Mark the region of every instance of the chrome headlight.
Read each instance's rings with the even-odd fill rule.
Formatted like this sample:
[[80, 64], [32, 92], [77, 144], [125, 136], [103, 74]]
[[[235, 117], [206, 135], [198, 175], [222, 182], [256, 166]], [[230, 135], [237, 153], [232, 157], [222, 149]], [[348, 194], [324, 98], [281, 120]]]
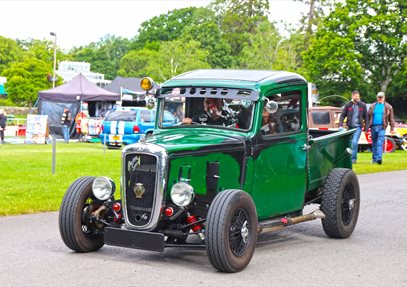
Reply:
[[190, 204], [194, 197], [193, 187], [190, 185], [184, 182], [179, 182], [175, 184], [174, 184], [171, 190], [171, 198], [174, 204], [178, 205], [176, 206], [184, 207]]
[[114, 194], [115, 190], [115, 185], [112, 179], [111, 179], [107, 177], [97, 177], [93, 182], [92, 187], [92, 191], [95, 197], [100, 200], [102, 201], [106, 200], [112, 196]]

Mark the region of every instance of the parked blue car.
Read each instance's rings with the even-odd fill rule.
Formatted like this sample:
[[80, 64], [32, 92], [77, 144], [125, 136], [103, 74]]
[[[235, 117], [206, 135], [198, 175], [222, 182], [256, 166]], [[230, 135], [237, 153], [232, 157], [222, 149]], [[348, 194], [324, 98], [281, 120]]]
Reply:
[[[100, 135], [101, 141], [109, 147], [119, 147], [123, 145], [127, 145], [138, 142], [140, 139], [141, 135], [145, 135], [146, 137], [152, 134], [155, 126], [156, 110], [150, 110], [144, 107], [126, 107], [115, 109], [109, 112], [102, 123], [102, 131]], [[164, 124], [169, 125], [173, 125], [177, 123], [177, 119], [169, 112], [165, 110]]]

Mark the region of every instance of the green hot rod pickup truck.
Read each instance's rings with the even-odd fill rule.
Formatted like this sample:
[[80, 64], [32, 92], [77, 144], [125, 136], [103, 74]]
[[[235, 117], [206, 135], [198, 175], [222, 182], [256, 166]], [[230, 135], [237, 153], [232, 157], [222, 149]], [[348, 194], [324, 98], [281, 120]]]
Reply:
[[[146, 98], [147, 106], [157, 106], [157, 118], [153, 135], [142, 142], [126, 146], [122, 152], [120, 200], [114, 198], [116, 184], [108, 177], [81, 177], [71, 184], [62, 201], [59, 216], [60, 233], [66, 246], [77, 252], [89, 252], [98, 250], [105, 244], [160, 252], [170, 247], [204, 248], [211, 264], [221, 272], [236, 272], [245, 268], [252, 258], [259, 232], [278, 230], [304, 221], [322, 219], [323, 230], [331, 238], [346, 238], [351, 235], [357, 222], [360, 204], [360, 191], [357, 177], [352, 170], [350, 140], [353, 131], [309, 131], [307, 127], [307, 81], [298, 74], [278, 71], [238, 70], [197, 70], [177, 76], [164, 83], [151, 98]], [[166, 110], [177, 118], [178, 124], [171, 126], [165, 125]], [[153, 86], [152, 79], [143, 78], [140, 85], [147, 91]], [[303, 215], [303, 207], [310, 204], [317, 209], [311, 213]]]

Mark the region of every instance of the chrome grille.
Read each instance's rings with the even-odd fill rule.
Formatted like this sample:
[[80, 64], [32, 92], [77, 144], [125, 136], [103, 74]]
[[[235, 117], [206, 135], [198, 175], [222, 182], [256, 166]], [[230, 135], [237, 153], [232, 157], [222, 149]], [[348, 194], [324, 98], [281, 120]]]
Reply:
[[127, 154], [125, 157], [125, 172], [124, 176], [125, 184], [125, 202], [127, 213], [127, 218], [130, 224], [136, 227], [146, 226], [151, 221], [154, 205], [156, 183], [157, 177], [156, 178], [157, 168], [157, 157], [149, 154]]
[[[147, 231], [155, 229], [159, 221], [163, 199], [164, 189], [166, 185], [166, 181], [168, 162], [168, 154], [165, 148], [156, 144], [143, 142], [125, 146], [122, 153], [121, 199], [122, 197], [123, 211], [126, 227], [130, 229], [143, 230]], [[144, 194], [141, 196], [136, 196], [135, 190], [136, 184], [144, 186]]]

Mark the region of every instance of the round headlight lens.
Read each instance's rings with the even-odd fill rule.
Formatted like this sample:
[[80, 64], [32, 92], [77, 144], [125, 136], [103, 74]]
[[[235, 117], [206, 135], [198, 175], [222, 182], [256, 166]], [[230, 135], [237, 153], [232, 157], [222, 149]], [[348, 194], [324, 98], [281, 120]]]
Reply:
[[190, 185], [184, 182], [177, 182], [179, 183], [174, 184], [171, 190], [171, 198], [174, 204], [178, 205], [176, 206], [184, 207], [190, 204], [194, 197], [193, 187]]
[[115, 186], [114, 182], [110, 178], [104, 177], [97, 177], [94, 181], [92, 185], [92, 191], [95, 197], [98, 199], [103, 201], [106, 200], [114, 194], [115, 190]]

